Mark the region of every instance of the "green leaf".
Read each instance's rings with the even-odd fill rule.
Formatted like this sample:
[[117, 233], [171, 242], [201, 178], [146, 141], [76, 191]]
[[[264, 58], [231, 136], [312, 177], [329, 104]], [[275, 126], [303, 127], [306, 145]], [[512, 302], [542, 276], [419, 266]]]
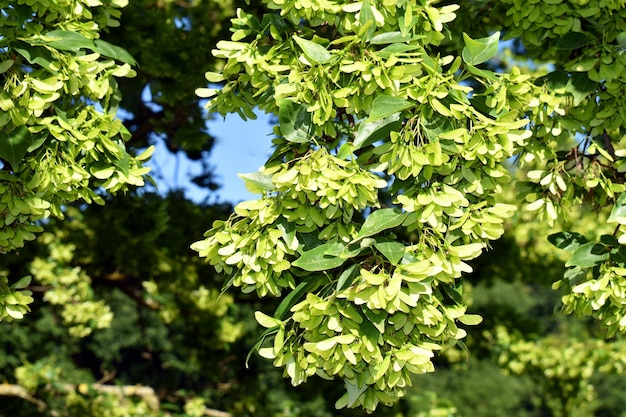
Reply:
[[422, 48], [422, 46], [416, 43], [393, 43], [380, 50], [378, 53], [378, 55], [386, 59], [390, 57], [395, 54], [402, 53], [409, 51], [413, 51]]
[[464, 286], [461, 285], [457, 286], [443, 286], [443, 290], [445, 294], [449, 296], [454, 302], [458, 304], [462, 304], [464, 303], [463, 298], [463, 287]]
[[373, 122], [363, 121], [360, 123], [353, 142], [354, 146], [353, 151], [387, 138], [392, 131], [398, 131], [402, 128], [402, 123], [400, 120], [400, 112], [397, 112], [383, 119]]
[[45, 131], [43, 131], [36, 134], [32, 135], [32, 141], [30, 145], [27, 150], [27, 152], [32, 152], [42, 146], [48, 137], [48, 133]]
[[389, 45], [376, 53], [381, 57], [385, 59], [389, 58], [393, 55], [400, 53], [404, 53], [404, 52], [417, 50], [421, 48], [420, 44], [414, 43], [408, 43], [410, 44], [402, 43], [395, 43]]
[[583, 244], [587, 243], [587, 239], [582, 235], [578, 233], [566, 231], [561, 232], [557, 233], [548, 236], [548, 241], [558, 248], [569, 252], [573, 252]]
[[623, 49], [626, 49], [626, 32], [620, 32], [622, 33], [618, 34], [616, 39], [620, 45]]
[[586, 45], [590, 42], [590, 38], [586, 35], [582, 33], [578, 32], [568, 32], [557, 40], [556, 45], [555, 44], [556, 49], [567, 50], [577, 49], [582, 47]]
[[25, 155], [29, 147], [32, 145], [33, 141], [32, 135], [28, 129], [24, 126], [20, 126], [8, 132], [0, 129], [0, 158], [1, 158], [9, 162], [13, 170], [17, 171], [20, 163]]
[[394, 31], [390, 32], [381, 33], [371, 38], [370, 41], [371, 44], [391, 44], [409, 42], [420, 38], [420, 36], [416, 36], [405, 38], [400, 31]]
[[317, 232], [310, 232], [308, 233], [298, 233], [297, 236], [300, 242], [302, 243], [304, 251], [313, 249], [325, 243], [325, 241], [320, 240]]
[[498, 50], [500, 32], [497, 32], [486, 38], [475, 39], [470, 38], [466, 33], [463, 33], [463, 37], [465, 42], [465, 46], [462, 51], [462, 58], [467, 64], [476, 65], [483, 63], [495, 56]]
[[429, 119], [422, 122], [422, 127], [424, 132], [427, 136], [431, 142], [439, 141], [440, 136], [453, 130], [454, 126], [451, 122], [449, 118], [435, 112]]
[[254, 194], [262, 194], [266, 192], [271, 191], [275, 188], [271, 180], [272, 176], [270, 175], [266, 175], [261, 172], [257, 171], [258, 172], [246, 173], [248, 174], [241, 173], [237, 174], [244, 182], [244, 184], [247, 190]]
[[31, 284], [32, 276], [28, 275], [19, 280], [11, 286], [11, 288], [16, 289], [21, 289], [26, 287]]
[[114, 165], [119, 168], [122, 173], [126, 176], [130, 175], [130, 166], [131, 161], [130, 160], [130, 156], [124, 151], [122, 158], [118, 159], [114, 161]]
[[359, 22], [362, 28], [363, 27], [367, 26], [366, 32], [362, 35], [365, 35], [365, 39], [367, 40], [371, 39], [375, 32], [376, 28], [375, 17], [371, 6], [369, 0], [366, 0], [362, 3], [359, 15]]
[[46, 42], [47, 45], [56, 49], [76, 52], [82, 48], [88, 48], [94, 50], [96, 50], [94, 42], [77, 32], [61, 30], [52, 30], [44, 35], [51, 40]]
[[385, 95], [378, 96], [373, 100], [369, 118], [366, 120], [369, 122], [373, 122], [385, 118], [409, 108], [413, 106], [413, 104], [403, 98]]
[[397, 265], [403, 257], [405, 252], [405, 244], [398, 242], [375, 242], [374, 247], [378, 250], [390, 261], [392, 265]]
[[369, 308], [363, 307], [362, 310], [363, 313], [366, 317], [368, 322], [371, 323], [382, 335], [385, 331], [385, 327], [387, 316], [388, 315], [386, 310], [370, 310]]
[[626, 224], [626, 193], [622, 193], [616, 202], [607, 221], [609, 223], [613, 223]]
[[24, 43], [23, 46], [25, 47], [17, 47], [13, 49], [24, 57], [30, 64], [34, 64], [39, 65], [44, 68], [49, 69], [50, 65], [53, 60], [51, 53], [43, 47], [36, 47], [28, 45]]
[[613, 247], [613, 251], [612, 249], [611, 252], [612, 254], [614, 249], [619, 246], [619, 242], [617, 237], [611, 235], [603, 234], [605, 235], [601, 235], [599, 240], [603, 245]]
[[569, 74], [563, 71], [556, 70], [540, 78], [539, 81], [545, 81], [549, 89], [553, 91], [564, 90], [570, 82]]
[[593, 267], [597, 264], [602, 262], [609, 258], [610, 254], [606, 247], [600, 243], [590, 242], [579, 246], [573, 253], [571, 257], [567, 262], [565, 266], [568, 267], [575, 266], [583, 268], [588, 268]]
[[289, 312], [292, 307], [301, 300], [303, 296], [311, 291], [317, 283], [320, 275], [306, 277], [304, 281], [300, 282], [281, 302], [274, 313], [274, 318], [282, 321], [286, 319]]
[[1, 62], [0, 63], [0, 74], [2, 74], [9, 70], [12, 66], [14, 62], [13, 60], [9, 59], [8, 60]]
[[296, 234], [296, 227], [294, 223], [289, 223], [284, 219], [280, 219], [277, 223], [277, 229], [280, 230], [283, 239], [287, 245], [288, 248], [294, 251], [298, 249], [299, 245], [299, 241]]
[[28, 20], [32, 19], [33, 15], [33, 10], [30, 6], [26, 5], [22, 5], [14, 4], [10, 7], [15, 10], [17, 19], [20, 24], [20, 25], [24, 23]]
[[254, 352], [258, 351], [267, 337], [273, 334], [277, 334], [280, 329], [281, 328], [277, 326], [269, 329], [266, 329], [259, 337], [256, 341], [255, 343], [248, 353], [245, 362], [247, 368], [249, 364], [249, 360], [251, 356]]
[[611, 250], [610, 252], [611, 256], [611, 261], [616, 263], [618, 266], [622, 267], [626, 267], [626, 246], [620, 244], [616, 244]]
[[342, 272], [337, 282], [336, 291], [339, 292], [351, 286], [355, 278], [359, 276], [359, 264], [354, 264]]
[[375, 235], [385, 230], [399, 226], [404, 221], [408, 213], [404, 213], [397, 209], [387, 208], [385, 209], [380, 209], [375, 211], [367, 217], [360, 230], [355, 240]]
[[294, 35], [293, 38], [303, 51], [306, 56], [312, 63], [323, 64], [328, 63], [332, 58], [332, 54], [323, 46], [308, 40], [299, 37]]
[[94, 51], [99, 53], [104, 56], [115, 59], [122, 62], [132, 65], [136, 65], [137, 63], [135, 59], [124, 49], [118, 46], [112, 44], [108, 42], [99, 39], [94, 41]]
[[344, 259], [348, 259], [358, 255], [362, 251], [361, 247], [354, 249], [350, 250], [345, 244], [338, 242], [330, 244], [330, 246], [324, 253], [325, 256], [335, 256], [340, 257]]
[[358, 382], [345, 379], [345, 383], [347, 394], [348, 400], [347, 407], [349, 408], [353, 407], [358, 400], [361, 395], [366, 391], [368, 385], [364, 384], [361, 386], [358, 385]]
[[346, 142], [342, 144], [337, 152], [337, 158], [343, 160], [352, 159], [353, 153], [355, 149], [354, 150], [354, 145], [348, 142]]
[[472, 74], [485, 79], [487, 80], [496, 81], [498, 78], [495, 73], [489, 70], [480, 69], [470, 64], [467, 64], [466, 69]]
[[[382, 334], [384, 330], [385, 319], [382, 320], [382, 324], [380, 321], [379, 315], [373, 312], [366, 307], [362, 306], [359, 312], [363, 317], [363, 321], [360, 326], [360, 331], [373, 343], [380, 343], [382, 340]], [[373, 324], [372, 320], [382, 325], [383, 331], [381, 331]], [[379, 313], [386, 314], [386, 310], [379, 310]], [[372, 319], [369, 318], [371, 315]]]
[[568, 84], [565, 89], [574, 97], [574, 105], [578, 106], [581, 102], [597, 89], [598, 83], [591, 80], [585, 72], [580, 72], [571, 74], [570, 82]]
[[289, 100], [282, 100], [279, 104], [279, 129], [284, 138], [288, 141], [296, 143], [304, 143], [309, 141], [312, 128], [311, 114], [302, 106]]
[[262, 19], [261, 23], [256, 16], [252, 15], [248, 15], [247, 17], [250, 23], [250, 27], [251, 27], [257, 30], [271, 26], [275, 27], [280, 33], [284, 33], [290, 30], [291, 26], [287, 24], [279, 14], [271, 13], [262, 15]]
[[343, 264], [346, 260], [345, 258], [325, 255], [325, 252], [331, 248], [333, 244], [327, 243], [305, 252], [296, 261], [292, 262], [292, 265], [307, 271], [313, 272], [316, 271], [322, 271], [335, 268]]

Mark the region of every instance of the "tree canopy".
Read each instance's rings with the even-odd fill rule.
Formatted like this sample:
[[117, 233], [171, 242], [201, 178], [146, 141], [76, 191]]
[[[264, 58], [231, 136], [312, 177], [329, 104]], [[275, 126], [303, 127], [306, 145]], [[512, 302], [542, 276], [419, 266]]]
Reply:
[[[463, 303], [461, 275], [472, 270], [467, 263], [504, 234], [503, 222], [516, 211], [500, 197], [511, 175], [506, 162], [517, 157], [516, 169], [528, 171], [520, 192], [521, 209], [537, 212], [537, 218], [551, 225], [566, 215], [570, 206], [583, 203], [611, 212], [606, 222], [616, 224], [615, 232], [589, 240], [571, 230], [550, 236], [556, 247], [572, 252], [563, 280], [555, 284], [569, 287], [563, 300], [566, 310], [593, 315], [607, 324], [610, 334], [626, 329], [621, 283], [624, 272], [622, 214], [624, 178], [620, 171], [624, 133], [622, 72], [606, 68], [624, 65], [624, 6], [618, 2], [473, 2], [463, 5], [428, 2], [330, 2], [286, 1], [266, 3], [269, 9], [281, 10], [259, 18], [240, 10], [233, 22], [233, 38], [218, 43], [214, 56], [228, 60], [220, 73], [207, 72], [209, 82], [225, 82], [223, 89], [198, 91], [211, 99], [211, 110], [253, 116], [253, 106], [279, 115], [273, 154], [261, 171], [242, 177], [262, 195], [258, 200], [240, 203], [229, 220], [218, 222], [194, 248], [246, 292], [285, 297], [273, 315], [256, 314], [272, 345], [260, 349], [261, 355], [273, 359], [297, 385], [313, 375], [343, 378], [347, 390], [337, 407], [361, 405], [372, 412], [379, 402], [390, 405], [410, 383], [411, 373], [433, 372], [432, 358], [445, 344], [465, 338], [464, 326], [480, 322]], [[492, 69], [487, 63], [498, 54], [501, 32], [521, 43], [519, 47], [545, 67], [521, 72], [516, 55]]]
[[[290, 392], [249, 349], [270, 360], [295, 387], [314, 377], [334, 381], [322, 386], [336, 407], [380, 412], [379, 403], [402, 415], [453, 415], [458, 411], [434, 398], [430, 409], [411, 406], [418, 375], [459, 367], [465, 350], [512, 375], [523, 375], [545, 391], [533, 407], [549, 416], [583, 415], [595, 393], [592, 378], [599, 372], [621, 378], [626, 355], [621, 336], [626, 329], [626, 173], [625, 128], [626, 5], [619, 0], [478, 1], [264, 1], [259, 6], [216, 1], [167, 1], [74, 0], [0, 2], [0, 75], [5, 84], [0, 96], [0, 252], [5, 253], [0, 278], [0, 320], [11, 321], [5, 345], [24, 350], [24, 359], [6, 358], [13, 369], [14, 394], [55, 416], [116, 411], [119, 415], [216, 414], [215, 406], [241, 415], [279, 412], [251, 394], [244, 376], [253, 374], [258, 396], [277, 395], [284, 415], [324, 415], [327, 396], [309, 386]], [[149, 170], [144, 165], [157, 141], [164, 141], [170, 151], [206, 161], [213, 142], [199, 100], [208, 98], [208, 113], [255, 118], [255, 109], [276, 115], [272, 154], [260, 171], [239, 175], [259, 198], [230, 207], [193, 204], [177, 192], [166, 196], [141, 190]], [[29, 322], [40, 333], [51, 319], [62, 324], [49, 335], [52, 342], [67, 333], [71, 338], [52, 359], [23, 337]], [[592, 317], [596, 322], [559, 321], [534, 310], [560, 304], [563, 312]], [[194, 182], [216, 189], [209, 166]], [[107, 393], [112, 378], [123, 386], [122, 395]], [[521, 287], [547, 299], [531, 301], [518, 292]], [[248, 320], [254, 314], [263, 334]], [[32, 317], [24, 317], [37, 298]], [[145, 392], [128, 388], [140, 382]], [[494, 303], [489, 294], [506, 297]]]

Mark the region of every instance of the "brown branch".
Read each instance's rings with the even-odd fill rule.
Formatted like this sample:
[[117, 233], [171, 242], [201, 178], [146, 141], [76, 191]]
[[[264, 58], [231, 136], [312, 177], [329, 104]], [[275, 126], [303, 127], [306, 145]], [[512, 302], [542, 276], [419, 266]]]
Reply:
[[[86, 385], [86, 391], [91, 390], [105, 394], [114, 395], [120, 398], [132, 396], [136, 396], [141, 398], [151, 410], [159, 410], [160, 406], [160, 401], [153, 388], [139, 385], [128, 385], [124, 386], [110, 385], [96, 383], [92, 384]], [[71, 384], [63, 384], [63, 389], [69, 392], [78, 389], [79, 392], [84, 393], [83, 384], [79, 385]]]
[[144, 297], [144, 292], [141, 286], [142, 279], [119, 271], [114, 271], [114, 272], [101, 275], [90, 274], [92, 281], [95, 285], [104, 285], [118, 288], [130, 298], [139, 304], [152, 310], [156, 311], [161, 309], [161, 304], [155, 300], [151, 298]]
[[[39, 399], [34, 397], [23, 387], [19, 385], [11, 384], [0, 384], [0, 396], [9, 396], [21, 398], [37, 406], [38, 410], [42, 412], [48, 409], [48, 405], [43, 401]], [[59, 413], [53, 410], [49, 410], [49, 414], [55, 417], [59, 415]]]
[[54, 287], [49, 285], [45, 286], [40, 285], [38, 286], [29, 286], [24, 289], [29, 290], [35, 293], [42, 292], [46, 292], [53, 289]]
[[[119, 397], [138, 396], [147, 404], [150, 409], [157, 410], [160, 408], [160, 403], [158, 398], [155, 393], [153, 388], [144, 386], [123, 386], [107, 385], [96, 383], [97, 384], [85, 385], [85, 390], [82, 385], [68, 384], [62, 384], [63, 391], [71, 392], [77, 389], [81, 392], [91, 390], [105, 394], [114, 395]], [[27, 389], [19, 385], [13, 384], [0, 384], [0, 396], [9, 396], [18, 397], [37, 405], [41, 412], [49, 408], [45, 402], [32, 396]], [[50, 414], [54, 416], [59, 414], [51, 409]]]
[[233, 417], [230, 413], [218, 410], [207, 408], [206, 407], [204, 413], [206, 416], [213, 417]]
[[101, 369], [103, 376], [100, 380], [97, 381], [98, 384], [103, 384], [110, 381], [116, 376], [117, 372], [116, 370], [110, 371], [105, 370]]
[[117, 288], [119, 288], [129, 297], [141, 305], [150, 309], [156, 311], [161, 309], [161, 304], [152, 298], [148, 298], [144, 297], [144, 292], [136, 287], [125, 285], [121, 285]]
[[[133, 396], [140, 397], [150, 409], [156, 411], [160, 409], [160, 401], [153, 388], [148, 386], [134, 385], [119, 386], [115, 385], [107, 385], [99, 383], [89, 385], [85, 384], [62, 384], [62, 389], [67, 392], [78, 391], [84, 394], [91, 390], [103, 394], [113, 395], [121, 398]], [[0, 384], [0, 396], [9, 396], [21, 398], [36, 405], [41, 413], [46, 410], [54, 417], [60, 416], [58, 412], [49, 409], [47, 404], [43, 401], [32, 396], [25, 387], [15, 384]], [[233, 417], [230, 413], [223, 411], [210, 408], [205, 408], [204, 415], [211, 417]]]
[[611, 139], [606, 130], [603, 133], [602, 137], [604, 142], [604, 147], [615, 161], [616, 157], [615, 150], [611, 142]]
[[[190, 8], [194, 6], [191, 2], [187, 2], [183, 0], [174, 0], [171, 2], [178, 6], [184, 8]], [[157, 7], [162, 8], [166, 6], [167, 1], [162, 0], [157, 2]]]
[[[104, 284], [112, 287], [116, 287], [126, 294], [130, 298], [139, 304], [152, 310], [157, 311], [161, 309], [161, 304], [152, 298], [145, 298], [143, 290], [138, 288], [129, 282], [132, 278], [117, 272], [116, 273], [108, 274], [102, 278], [98, 277], [92, 277], [92, 279], [97, 284]], [[56, 287], [53, 286], [29, 286], [25, 288], [35, 293], [41, 293], [46, 292]]]

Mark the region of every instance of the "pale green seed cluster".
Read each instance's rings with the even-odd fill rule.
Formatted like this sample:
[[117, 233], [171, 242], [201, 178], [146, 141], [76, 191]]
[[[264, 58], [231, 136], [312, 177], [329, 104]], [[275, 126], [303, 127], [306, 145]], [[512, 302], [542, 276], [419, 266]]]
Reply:
[[47, 258], [38, 257], [33, 260], [31, 266], [31, 273], [36, 280], [43, 285], [50, 286], [50, 290], [45, 291], [44, 300], [53, 305], [61, 306], [61, 315], [70, 335], [77, 337], [86, 337], [95, 329], [108, 327], [113, 319], [113, 314], [105, 301], [97, 299], [91, 284], [91, 279], [82, 268], [70, 265], [73, 258], [74, 245], [62, 243], [58, 236], [46, 233], [40, 237], [50, 247], [50, 254]]
[[563, 302], [566, 312], [582, 314], [596, 317], [604, 323], [612, 334], [626, 331], [626, 268], [619, 266], [614, 266], [602, 264], [596, 274], [589, 270], [573, 272], [565, 276], [571, 280], [571, 292], [563, 296]]
[[274, 192], [280, 193], [282, 198], [293, 200], [301, 205], [318, 206], [324, 210], [324, 217], [335, 218], [337, 213], [343, 211], [348, 221], [352, 216], [352, 210], [360, 210], [377, 204], [378, 200], [377, 190], [387, 186], [387, 181], [361, 169], [355, 161], [345, 161], [331, 155], [325, 149], [310, 152], [294, 163], [284, 164], [262, 170], [265, 175], [272, 175], [272, 182], [275, 187]]
[[551, 242], [560, 248], [565, 250], [571, 254], [566, 264], [567, 268], [562, 280], [555, 282], [552, 287], [556, 289], [563, 287], [566, 291], [562, 298], [565, 312], [592, 316], [600, 320], [607, 328], [610, 335], [626, 331], [626, 251], [624, 229], [626, 222], [626, 211], [623, 206], [626, 201], [626, 194], [622, 194], [614, 206], [609, 218], [605, 220], [607, 227], [618, 225], [612, 235], [606, 234], [600, 236], [598, 241], [587, 241], [586, 237], [576, 233], [562, 232], [551, 236]]
[[[537, 218], [553, 224], [569, 216], [571, 211], [583, 204], [590, 204], [599, 212], [612, 212], [607, 223], [616, 225], [613, 235], [593, 236], [591, 242], [579, 235], [560, 235], [566, 239], [552, 242], [571, 253], [566, 274], [554, 287], [564, 289], [564, 311], [592, 316], [602, 321], [611, 334], [626, 331], [626, 303], [624, 281], [626, 270], [623, 246], [626, 242], [622, 209], [625, 200], [626, 142], [623, 126], [626, 119], [626, 9], [623, 2], [610, 0], [559, 0], [523, 2], [506, 0], [499, 5], [507, 10], [507, 24], [511, 27], [510, 36], [522, 38], [530, 54], [561, 65], [558, 69], [537, 80], [536, 84], [543, 88], [529, 104], [528, 116], [535, 140], [528, 143], [520, 160], [527, 170], [528, 182], [520, 188], [527, 210], [537, 213]], [[565, 243], [567, 237], [576, 236], [570, 244]]]
[[[552, 0], [548, 2], [524, 2], [505, 0], [499, 6], [507, 10], [507, 23], [511, 28], [510, 36], [522, 38], [530, 54], [537, 54], [543, 59], [560, 63], [562, 67], [537, 81], [545, 87], [530, 103], [530, 118], [534, 136], [540, 139], [529, 143], [522, 161], [535, 169], [529, 180], [538, 185], [529, 187], [521, 196], [529, 203], [528, 210], [537, 211], [540, 219], [553, 223], [558, 218], [567, 215], [567, 207], [563, 207], [563, 201], [578, 203], [581, 193], [593, 189], [600, 205], [604, 206], [626, 190], [620, 177], [625, 163], [623, 153], [624, 140], [622, 130], [623, 122], [626, 118], [626, 99], [624, 86], [626, 82], [626, 33], [624, 29], [626, 22], [626, 10], [622, 2], [610, 0]], [[588, 138], [581, 142], [580, 137]]]
[[224, 222], [216, 222], [212, 231], [208, 232], [206, 239], [200, 242], [196, 242], [192, 247], [213, 264], [218, 272], [222, 272], [233, 276], [228, 283], [236, 286], [240, 286], [244, 292], [252, 292], [256, 290], [262, 296], [269, 294], [278, 295], [282, 289], [295, 286], [295, 281], [289, 270], [291, 264], [286, 256], [295, 253], [298, 243], [294, 236], [292, 240], [277, 227], [262, 227], [253, 217]]
[[[428, 96], [432, 79], [440, 69], [423, 48], [431, 44], [438, 45], [443, 39], [443, 23], [454, 20], [456, 5], [437, 7], [429, 0], [419, 7], [410, 2], [385, 1], [375, 6], [369, 2], [357, 3], [347, 1], [317, 2], [295, 0], [283, 2], [266, 1], [267, 7], [281, 10], [281, 18], [264, 21], [262, 26], [255, 16], [238, 11], [238, 17], [233, 20], [233, 41], [220, 41], [214, 56], [230, 60], [231, 64], [224, 67], [221, 74], [207, 73], [208, 81], [228, 81], [219, 95], [213, 99], [212, 106], [222, 113], [234, 112], [254, 118], [252, 108], [257, 105], [264, 110], [277, 113], [280, 100], [287, 99], [306, 105], [316, 126], [313, 135], [336, 134], [333, 121], [336, 115], [332, 107], [345, 108], [350, 115], [367, 112], [377, 91], [386, 90], [392, 95], [406, 83], [415, 83], [414, 92], [423, 97]], [[301, 19], [305, 19], [313, 26], [329, 25], [338, 32], [332, 39], [316, 36], [314, 44], [325, 47], [324, 52], [315, 47], [304, 55], [289, 26], [297, 26]], [[391, 38], [384, 36], [373, 38], [373, 46], [381, 50], [374, 52], [360, 47], [363, 38], [378, 32], [387, 33], [400, 30], [401, 37]], [[406, 39], [421, 40], [405, 47], [396, 47], [393, 43]], [[237, 42], [258, 32], [263, 35], [249, 42]], [[247, 75], [240, 76], [241, 71], [245, 66]], [[269, 32], [269, 39], [264, 38], [266, 28]], [[214, 91], [201, 91], [211, 96]], [[319, 83], [320, 79], [326, 79], [329, 83]], [[305, 38], [301, 43], [311, 46]]]
[[262, 199], [240, 203], [235, 208], [236, 217], [225, 222], [219, 221], [214, 224], [214, 228], [208, 232], [206, 240], [194, 244], [193, 248], [210, 261], [217, 269], [233, 275], [231, 283], [247, 292], [256, 290], [262, 297], [268, 294], [279, 295], [282, 289], [294, 287], [296, 282], [290, 270], [293, 257], [301, 245], [297, 235], [311, 234], [322, 240], [351, 240], [356, 233], [352, 218], [356, 211], [376, 204], [378, 200], [377, 191], [388, 183], [373, 174], [361, 170], [355, 163], [340, 160], [323, 150], [309, 152], [293, 164], [283, 163], [262, 171], [271, 181], [270, 192]]
[[[344, 379], [348, 393], [336, 403], [338, 407], [358, 405], [372, 411], [378, 402], [389, 405], [403, 394], [405, 388], [411, 384], [411, 374], [419, 374], [435, 370], [431, 359], [444, 341], [462, 339], [466, 333], [455, 322], [460, 319], [468, 323], [475, 323], [475, 317], [464, 316], [465, 307], [461, 305], [446, 305], [441, 302], [443, 292], [448, 296], [460, 300], [461, 293], [455, 288], [443, 283], [455, 281], [450, 276], [460, 276], [461, 271], [451, 269], [459, 262], [447, 262], [431, 251], [430, 257], [420, 260], [410, 258], [413, 262], [400, 265], [391, 273], [375, 269], [361, 269], [350, 286], [329, 297], [308, 293], [305, 299], [291, 308], [292, 320], [280, 321], [257, 313], [258, 322], [269, 328], [278, 328], [272, 346], [260, 350], [261, 355], [274, 360], [275, 366], [284, 366], [286, 374], [296, 386], [315, 374], [325, 378], [340, 377]], [[478, 246], [473, 248], [463, 248], [463, 258], [473, 256], [482, 249]]]
[[150, 151], [139, 157], [130, 156], [123, 143], [131, 136], [115, 115], [120, 98], [115, 77], [129, 77], [134, 75], [131, 65], [135, 62], [124, 50], [99, 39], [99, 32], [108, 26], [118, 26], [119, 9], [128, 3], [124, 0], [105, 1], [86, 0], [82, 1], [34, 1], [0, 2], [3, 20], [0, 36], [0, 127], [0, 160], [2, 164], [0, 175], [0, 254], [21, 247], [24, 240], [32, 239], [39, 228], [35, 223], [51, 215], [62, 217], [63, 204], [80, 199], [88, 203], [95, 202], [102, 203], [101, 191], [113, 192], [124, 189], [129, 185], [143, 186], [143, 176], [149, 171], [140, 164], [149, 156]]
[[[624, 360], [626, 353], [626, 346], [622, 340], [608, 342], [596, 339], [578, 340], [565, 340], [561, 338], [547, 338], [538, 342], [534, 341], [520, 340], [506, 333], [505, 329], [497, 329], [497, 342], [502, 350], [499, 361], [506, 371], [512, 374], [526, 375], [539, 382], [551, 386], [557, 386], [563, 397], [550, 400], [555, 401], [566, 399], [574, 404], [577, 399], [582, 399], [586, 402], [595, 396], [592, 378], [599, 372], [610, 374], [623, 375], [626, 370], [626, 364]], [[563, 403], [554, 405], [555, 409], [561, 408], [569, 410]]]
[[[275, 155], [259, 173], [243, 175], [249, 187], [264, 195], [258, 200], [238, 204], [233, 218], [216, 224], [193, 248], [246, 292], [255, 290], [262, 296], [290, 289], [273, 318], [258, 312], [257, 320], [268, 329], [272, 347], [261, 347], [261, 355], [273, 359], [297, 385], [313, 375], [344, 378], [348, 392], [336, 405], [374, 409], [378, 403], [391, 404], [410, 383], [410, 374], [433, 371], [432, 357], [438, 349], [465, 336], [457, 321], [476, 323], [476, 319], [466, 315], [457, 279], [472, 269], [464, 262], [479, 255], [490, 240], [499, 238], [504, 231], [504, 220], [513, 214], [514, 207], [498, 203], [496, 196], [511, 178], [502, 164], [529, 141], [524, 110], [541, 88], [518, 70], [503, 75], [476, 68], [484, 53], [484, 46], [464, 51], [464, 57], [438, 56], [429, 49], [443, 40], [444, 24], [453, 21], [456, 4], [437, 8], [429, 2], [419, 6], [412, 2], [328, 2], [307, 10], [301, 1], [267, 3], [282, 10], [282, 17], [266, 17], [265, 25], [240, 10], [234, 22], [233, 40], [220, 42], [214, 55], [227, 59], [222, 74], [206, 74], [209, 81], [227, 81], [222, 91], [202, 90], [198, 93], [212, 97], [210, 108], [223, 113], [234, 111], [250, 117], [253, 105], [279, 114]], [[300, 19], [317, 28], [315, 34], [300, 30]], [[497, 37], [484, 41], [495, 55]], [[316, 27], [317, 21], [332, 14], [335, 18]], [[465, 82], [470, 79], [482, 86], [476, 91]], [[327, 25], [336, 34], [324, 37]], [[395, 227], [402, 231], [401, 239], [394, 234]]]
[[[308, 294], [306, 298], [292, 308], [294, 325], [298, 327], [301, 340], [293, 344], [292, 331], [280, 329], [275, 337], [273, 347], [265, 348], [260, 351], [261, 355], [270, 359], [275, 358], [274, 365], [283, 367], [295, 386], [315, 374], [326, 378], [343, 377], [349, 392], [337, 402], [338, 407], [361, 405], [372, 411], [378, 402], [389, 405], [402, 394], [405, 387], [409, 386], [412, 373], [420, 374], [434, 370], [431, 360], [434, 349], [439, 349], [438, 345], [422, 341], [417, 337], [411, 337], [412, 323], [400, 324], [407, 317], [399, 314], [395, 323], [391, 316], [388, 321], [386, 310], [372, 310], [359, 308], [339, 300], [325, 300], [313, 294]], [[438, 310], [435, 315], [443, 315]]]
[[13, 181], [12, 182], [0, 183], [0, 205], [3, 209], [0, 213], [0, 248], [21, 247], [25, 241], [31, 240], [35, 238], [35, 233], [41, 230], [41, 226], [36, 225], [35, 221], [48, 217], [50, 204], [31, 193], [27, 197], [26, 192], [20, 183]]
[[[503, 235], [505, 220], [513, 215], [514, 207], [498, 201], [504, 185], [510, 181], [508, 162], [517, 154], [524, 168], [537, 164], [521, 195], [541, 220], [556, 221], [567, 207], [558, 199], [578, 192], [575, 187], [600, 185], [606, 203], [623, 191], [621, 149], [608, 151], [601, 141], [617, 142], [623, 121], [613, 118], [625, 108], [622, 74], [612, 74], [605, 66], [623, 59], [625, 35], [617, 36], [624, 9], [611, 1], [498, 2], [498, 9], [508, 10], [504, 22], [527, 43], [531, 53], [542, 54], [544, 43], [556, 42], [544, 58], [557, 61], [576, 49], [564, 67], [536, 80], [515, 67], [498, 74], [481, 66], [498, 52], [499, 32], [478, 40], [463, 34], [464, 48], [455, 51], [446, 35], [453, 26], [458, 4], [440, 6], [437, 1], [285, 1], [266, 1], [269, 8], [282, 11], [259, 19], [240, 10], [234, 20], [232, 40], [219, 42], [214, 55], [226, 60], [222, 73], [207, 73], [209, 82], [225, 82], [223, 90], [200, 89], [198, 94], [211, 98], [209, 109], [222, 113], [237, 112], [244, 117], [253, 117], [253, 107], [278, 114], [274, 155], [261, 172], [243, 175], [248, 186], [263, 195], [259, 200], [237, 205], [235, 218], [217, 224], [193, 247], [246, 291], [275, 294], [292, 287], [272, 317], [259, 313], [257, 319], [268, 330], [259, 343], [261, 355], [273, 359], [297, 385], [313, 375], [344, 378], [347, 393], [337, 406], [362, 406], [371, 412], [379, 402], [389, 404], [410, 381], [409, 373], [431, 372], [433, 352], [465, 335], [456, 323], [476, 319], [466, 317], [458, 279], [471, 269], [464, 261], [477, 257], [490, 241]], [[587, 135], [592, 143], [579, 160], [575, 154], [563, 160], [563, 148], [575, 146], [577, 134]], [[596, 14], [607, 24], [608, 35], [574, 30], [594, 26], [575, 21]], [[588, 56], [575, 42], [588, 42], [591, 49], [601, 45], [591, 69], [581, 67], [581, 56]], [[617, 161], [621, 170], [610, 172], [605, 161]], [[545, 8], [547, 16], [537, 16], [536, 10]]]
[[24, 288], [28, 286], [31, 280], [30, 276], [24, 277], [9, 287], [9, 280], [4, 274], [0, 274], [0, 322], [5, 320], [20, 319], [27, 313], [30, 312], [29, 304], [31, 304], [34, 300], [32, 297], [32, 292]]

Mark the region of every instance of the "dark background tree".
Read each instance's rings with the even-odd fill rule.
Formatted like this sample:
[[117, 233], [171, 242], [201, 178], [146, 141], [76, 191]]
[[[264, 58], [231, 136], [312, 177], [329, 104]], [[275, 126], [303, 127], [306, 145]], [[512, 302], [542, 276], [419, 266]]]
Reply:
[[[218, 41], [229, 37], [229, 19], [234, 17], [236, 9], [245, 5], [245, 1], [195, 0], [139, 0], [130, 2], [124, 10], [119, 27], [104, 35], [107, 40], [126, 49], [139, 63], [136, 77], [120, 80], [122, 116], [125, 124], [132, 133], [130, 145], [136, 148], [142, 148], [162, 142], [172, 154], [181, 154], [187, 159], [198, 162], [202, 168], [201, 172], [189, 180], [199, 186], [213, 191], [218, 187], [213, 169], [207, 161], [215, 139], [207, 127], [207, 115], [195, 90], [207, 84], [203, 71], [207, 69], [219, 70], [220, 62], [210, 54]], [[262, 5], [254, 5], [256, 12], [263, 13]]]

